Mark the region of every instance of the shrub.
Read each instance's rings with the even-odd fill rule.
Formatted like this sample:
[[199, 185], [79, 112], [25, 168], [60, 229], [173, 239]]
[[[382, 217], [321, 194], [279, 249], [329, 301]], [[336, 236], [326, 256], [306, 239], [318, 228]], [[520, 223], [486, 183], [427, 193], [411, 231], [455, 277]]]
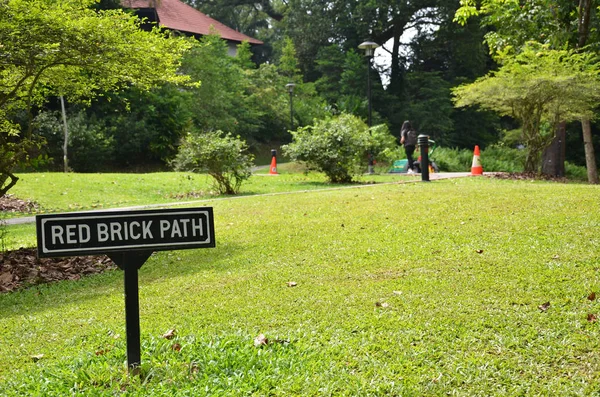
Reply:
[[344, 183], [351, 182], [353, 177], [361, 173], [367, 160], [367, 153], [371, 150], [376, 158], [393, 144], [394, 140], [385, 126], [372, 127], [370, 134], [368, 127], [361, 119], [349, 114], [342, 115], [318, 121], [313, 125], [304, 127], [292, 132], [293, 142], [282, 147], [285, 153], [293, 160], [304, 162], [309, 168], [325, 173], [331, 183]]
[[[526, 151], [499, 145], [492, 145], [481, 151], [480, 158], [484, 171], [491, 172], [523, 172]], [[463, 149], [437, 148], [432, 156], [441, 171], [450, 172], [466, 172], [471, 170], [473, 155], [473, 150]]]
[[230, 133], [225, 134], [221, 131], [204, 133], [191, 133], [187, 135], [172, 163], [175, 169], [181, 171], [206, 172], [214, 178], [214, 188], [221, 194], [233, 195], [238, 193], [242, 183], [250, 177], [253, 164], [253, 156], [247, 153], [247, 143], [238, 137], [232, 137]]

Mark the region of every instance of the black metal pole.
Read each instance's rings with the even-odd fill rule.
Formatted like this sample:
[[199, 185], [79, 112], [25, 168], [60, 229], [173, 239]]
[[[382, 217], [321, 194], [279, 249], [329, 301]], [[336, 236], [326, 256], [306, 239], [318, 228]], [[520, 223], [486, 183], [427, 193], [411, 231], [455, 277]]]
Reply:
[[368, 64], [367, 77], [367, 81], [368, 109], [368, 126], [371, 127], [372, 125], [372, 109], [371, 84], [371, 80], [370, 76], [371, 64], [372, 56], [368, 56], [367, 58]]
[[141, 357], [139, 309], [138, 274], [138, 270], [146, 261], [151, 255], [153, 251], [141, 251], [137, 252], [116, 252], [108, 255], [111, 259], [120, 269], [124, 271], [124, 286], [125, 304], [126, 326], [127, 360], [130, 371], [135, 374], [141, 362]]
[[[372, 133], [370, 129], [372, 126], [372, 99], [370, 71], [371, 69], [371, 64], [372, 56], [367, 56], [368, 67], [367, 68], [367, 84], [368, 106], [368, 124], [370, 136]], [[368, 173], [373, 174], [374, 157], [373, 155], [372, 148], [369, 148], [368, 159]]]
[[139, 366], [141, 361], [140, 332], [139, 309], [138, 276], [138, 267], [132, 264], [127, 264], [124, 269], [125, 304], [126, 318], [127, 359], [129, 368], [132, 369]]
[[293, 93], [294, 92], [290, 91], [290, 126], [291, 126], [290, 130], [293, 130], [293, 125], [294, 127], [293, 120]]
[[422, 181], [426, 182], [430, 181], [429, 176], [429, 168], [428, 149], [429, 137], [426, 135], [418, 135], [418, 143], [420, 148], [421, 158], [420, 164]]

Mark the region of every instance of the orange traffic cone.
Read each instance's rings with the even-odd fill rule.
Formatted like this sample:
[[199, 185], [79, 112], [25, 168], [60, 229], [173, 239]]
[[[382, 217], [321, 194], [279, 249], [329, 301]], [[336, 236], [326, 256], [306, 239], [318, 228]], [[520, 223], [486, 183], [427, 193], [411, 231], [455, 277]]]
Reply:
[[474, 153], [471, 172], [471, 175], [482, 175], [483, 173], [483, 169], [480, 160], [480, 150], [478, 145], [476, 145], [474, 149]]
[[269, 174], [273, 175], [277, 175], [278, 174], [277, 170], [276, 151], [274, 150], [272, 150], [272, 160], [271, 162]]

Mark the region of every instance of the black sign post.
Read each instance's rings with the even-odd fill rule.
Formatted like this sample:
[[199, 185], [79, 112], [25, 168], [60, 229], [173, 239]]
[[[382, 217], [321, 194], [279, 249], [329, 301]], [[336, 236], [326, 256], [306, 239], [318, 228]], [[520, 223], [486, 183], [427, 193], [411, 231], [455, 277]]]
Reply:
[[138, 280], [138, 271], [154, 251], [215, 247], [214, 218], [211, 206], [197, 208], [132, 211], [104, 211], [69, 213], [36, 216], [36, 224], [38, 248], [38, 257], [56, 257], [107, 254], [118, 267], [124, 271], [124, 287], [126, 319], [127, 351], [128, 368], [135, 370], [141, 362]]

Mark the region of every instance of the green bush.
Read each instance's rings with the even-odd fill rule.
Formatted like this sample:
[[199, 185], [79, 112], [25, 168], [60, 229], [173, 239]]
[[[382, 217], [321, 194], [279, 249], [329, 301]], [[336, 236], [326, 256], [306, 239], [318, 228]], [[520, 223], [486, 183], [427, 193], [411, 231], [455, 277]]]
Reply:
[[454, 149], [439, 147], [431, 154], [431, 158], [436, 164], [441, 172], [463, 172], [470, 171], [473, 157], [473, 152], [465, 149]]
[[349, 114], [342, 115], [318, 121], [313, 125], [304, 127], [292, 132], [293, 142], [282, 147], [284, 151], [292, 160], [304, 162], [309, 168], [325, 173], [331, 183], [344, 183], [351, 182], [353, 177], [363, 172], [367, 161], [367, 155], [370, 150], [376, 158], [387, 150], [393, 147], [394, 140], [386, 126], [376, 126], [369, 131], [368, 127], [361, 119]]
[[[484, 171], [489, 172], [523, 172], [526, 152], [523, 150], [515, 149], [504, 146], [496, 145], [492, 145], [481, 151], [480, 158]], [[473, 150], [462, 149], [437, 148], [433, 154], [432, 157], [441, 171], [450, 172], [465, 172], [470, 171], [472, 165], [473, 155]]]
[[225, 134], [221, 131], [202, 133], [191, 133], [187, 135], [172, 163], [175, 169], [179, 171], [206, 172], [213, 177], [215, 182], [214, 187], [220, 194], [237, 194], [242, 183], [250, 177], [253, 164], [253, 156], [247, 153], [247, 143], [238, 137], [232, 137], [231, 133]]
[[565, 173], [567, 178], [577, 180], [587, 181], [588, 176], [587, 175], [587, 168], [583, 166], [579, 166], [568, 162], [565, 162]]

